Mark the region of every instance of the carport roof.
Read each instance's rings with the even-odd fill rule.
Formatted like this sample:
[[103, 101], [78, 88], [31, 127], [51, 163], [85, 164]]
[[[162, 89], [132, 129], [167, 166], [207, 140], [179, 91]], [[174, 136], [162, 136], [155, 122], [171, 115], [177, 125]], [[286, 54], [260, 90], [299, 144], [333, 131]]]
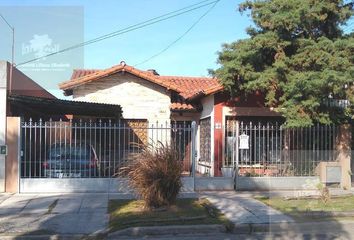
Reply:
[[51, 115], [64, 115], [68, 114], [85, 116], [106, 117], [119, 118], [122, 114], [122, 110], [120, 105], [108, 104], [86, 102], [46, 98], [29, 96], [19, 95], [9, 95], [8, 98], [9, 103], [13, 106], [22, 108], [23, 109], [29, 109], [34, 110], [42, 114]]

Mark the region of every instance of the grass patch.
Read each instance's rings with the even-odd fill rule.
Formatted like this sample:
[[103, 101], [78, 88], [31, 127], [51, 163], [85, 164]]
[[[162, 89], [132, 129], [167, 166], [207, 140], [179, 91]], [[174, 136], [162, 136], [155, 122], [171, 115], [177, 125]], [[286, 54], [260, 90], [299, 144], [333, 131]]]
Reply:
[[[289, 200], [279, 197], [270, 197], [272, 198], [264, 197], [256, 197], [256, 199], [280, 211], [297, 219], [310, 219], [319, 218], [315, 216], [310, 216], [306, 213], [313, 212], [345, 212], [354, 211], [354, 196], [347, 196], [341, 197], [331, 198], [328, 202], [324, 203], [321, 199], [289, 199]], [[334, 219], [334, 217], [328, 216], [322, 216], [321, 218], [326, 220], [330, 219]]]
[[108, 210], [110, 215], [110, 221], [109, 223], [110, 231], [115, 231], [129, 227], [146, 226], [155, 226], [178, 225], [212, 224], [222, 224], [226, 226], [226, 228], [231, 230], [232, 225], [230, 221], [223, 216], [212, 204], [205, 199], [177, 199], [176, 204], [165, 209], [161, 210], [149, 210], [144, 208], [144, 202], [141, 200], [109, 200]]

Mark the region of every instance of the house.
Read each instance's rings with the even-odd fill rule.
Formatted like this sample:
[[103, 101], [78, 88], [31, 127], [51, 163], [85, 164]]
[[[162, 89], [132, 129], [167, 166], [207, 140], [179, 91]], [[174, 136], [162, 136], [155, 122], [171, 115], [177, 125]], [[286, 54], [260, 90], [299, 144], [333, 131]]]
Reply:
[[[160, 76], [155, 70], [139, 70], [122, 62], [118, 65], [104, 70], [75, 70], [71, 79], [59, 85], [66, 95], [72, 95], [74, 100], [63, 100], [57, 99], [14, 67], [12, 83], [9, 79], [9, 63], [0, 63], [0, 82], [4, 85], [2, 102], [3, 114], [0, 121], [3, 126], [0, 159], [0, 191], [19, 192], [36, 192], [40, 191], [59, 192], [91, 191], [96, 192], [116, 191], [125, 192], [129, 190], [123, 179], [118, 178], [111, 182], [111, 178], [140, 150], [133, 145], [153, 140], [173, 139], [178, 147], [179, 157], [183, 164], [183, 186], [186, 191], [192, 191], [196, 189], [234, 189], [234, 183], [237, 189], [268, 189], [275, 186], [280, 189], [300, 188], [309, 180], [318, 181], [320, 172], [329, 166], [338, 170], [334, 181], [344, 187], [350, 186], [350, 178], [347, 173], [350, 169], [350, 158], [343, 147], [340, 148], [343, 154], [335, 154], [339, 146], [346, 146], [349, 141], [348, 128], [333, 126], [315, 126], [311, 128], [284, 129], [280, 126], [283, 120], [276, 112], [264, 107], [264, 96], [256, 91], [252, 96], [238, 93], [236, 97], [231, 97], [216, 78], [202, 77]], [[64, 154], [54, 156], [62, 158], [71, 149], [76, 149], [77, 142], [90, 146], [90, 155], [86, 155], [88, 163], [82, 166], [61, 164], [60, 168], [53, 165], [58, 174], [48, 174], [48, 161], [51, 157], [49, 149], [64, 149]], [[84, 174], [86, 169], [93, 170], [93, 174]], [[299, 176], [295, 183], [287, 180]], [[236, 173], [237, 179], [233, 179], [232, 173]], [[65, 117], [62, 121], [58, 121], [58, 117]], [[208, 178], [216, 176], [220, 178]]]
[[200, 101], [200, 97], [211, 95], [223, 89], [217, 79], [204, 77], [161, 76], [154, 70], [143, 71], [127, 65], [123, 61], [119, 65], [103, 70], [86, 70], [82, 69], [74, 71], [70, 80], [59, 85], [66, 96], [72, 95], [74, 100], [104, 103], [119, 103], [122, 107], [124, 119], [140, 119], [153, 123], [157, 121], [161, 123], [173, 121], [188, 121], [200, 119], [200, 114], [203, 110], [203, 106]]
[[[183, 184], [185, 191], [221, 189], [267, 189], [275, 186], [279, 189], [300, 188], [309, 180], [319, 181], [317, 170], [321, 171], [328, 166], [342, 169], [342, 179], [337, 176], [336, 183], [341, 182], [342, 186], [348, 186], [348, 172], [350, 160], [346, 154], [334, 154], [338, 146], [348, 142], [349, 137], [346, 129], [333, 126], [316, 126], [312, 128], [284, 129], [280, 126], [283, 120], [279, 114], [264, 106], [264, 98], [261, 93], [256, 92], [250, 96], [238, 93], [236, 97], [231, 97], [216, 78], [202, 77], [160, 76], [155, 70], [139, 70], [122, 62], [118, 65], [104, 70], [75, 70], [70, 80], [59, 85], [66, 95], [73, 96], [73, 100], [59, 100], [50, 95], [44, 96], [35, 94], [50, 94], [32, 82], [34, 92], [11, 88], [6, 100], [8, 115], [7, 122], [5, 143], [8, 147], [8, 156], [0, 155], [0, 191], [5, 187], [8, 192], [36, 192], [40, 191], [59, 192], [89, 191], [96, 192], [125, 192], [129, 190], [124, 179], [118, 178], [111, 182], [113, 176], [140, 150], [133, 145], [153, 140], [173, 139], [178, 147], [179, 157], [183, 164]], [[56, 151], [58, 142], [65, 153], [78, 143], [84, 143], [90, 146], [89, 164], [82, 166], [70, 165], [68, 169], [62, 164], [54, 169], [58, 174], [46, 174], [48, 170], [49, 149], [53, 149], [53, 142]], [[74, 121], [60, 121], [47, 119], [55, 115], [72, 115]], [[31, 80], [19, 77], [16, 69], [14, 81], [21, 79], [23, 83]], [[95, 174], [81, 174], [83, 169], [93, 169]], [[9, 81], [8, 68], [5, 68], [3, 81]], [[299, 176], [295, 183], [287, 180]], [[12, 86], [24, 86], [21, 84], [12, 82]], [[237, 179], [233, 179], [232, 173], [236, 173]], [[60, 159], [68, 154], [59, 154]]]
[[155, 70], [141, 70], [128, 65], [123, 60], [120, 64], [104, 70], [80, 69], [74, 70], [71, 79], [58, 85], [66, 96], [72, 96], [74, 100], [100, 103], [119, 104], [123, 111], [123, 117], [129, 121], [146, 126], [147, 124], [164, 123], [196, 122], [198, 127], [197, 134], [197, 139], [198, 164], [200, 168], [200, 172], [215, 176], [222, 176], [221, 167], [228, 165], [225, 161], [225, 151], [223, 147], [225, 144], [227, 124], [237, 119], [279, 119], [279, 115], [267, 108], [263, 108], [264, 98], [259, 94], [246, 98], [232, 98], [224, 89], [218, 79], [209, 77], [162, 76]]

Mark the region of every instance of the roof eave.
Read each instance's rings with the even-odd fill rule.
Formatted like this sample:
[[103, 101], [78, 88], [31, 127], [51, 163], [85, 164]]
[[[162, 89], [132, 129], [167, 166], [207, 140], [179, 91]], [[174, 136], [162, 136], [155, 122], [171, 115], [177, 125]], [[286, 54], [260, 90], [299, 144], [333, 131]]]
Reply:
[[73, 95], [73, 89], [68, 89], [63, 91], [64, 95], [65, 96], [69, 96]]
[[192, 113], [196, 113], [201, 112], [201, 110], [195, 109], [171, 109], [171, 112], [180, 113], [187, 112]]
[[[97, 72], [81, 77], [77, 79], [66, 81], [58, 85], [60, 89], [65, 91], [67, 90], [71, 90], [76, 87], [86, 84], [93, 81], [101, 79], [110, 75], [112, 75], [121, 72], [125, 73], [126, 72], [138, 77], [146, 80], [153, 83], [165, 88], [168, 90], [172, 90], [178, 92], [179, 94], [180, 90], [177, 86], [173, 86], [170, 84], [164, 84], [163, 81], [160, 81], [146, 74], [143, 74], [139, 72], [135, 69], [131, 67], [131, 70], [130, 68], [120, 67], [118, 65], [118, 68], [113, 70], [107, 69], [102, 71], [109, 71], [105, 74], [103, 74], [99, 76], [95, 77], [96, 74], [97, 76]], [[88, 79], [81, 82], [79, 82], [81, 78], [82, 79], [86, 77]], [[92, 77], [87, 77], [90, 76]]]

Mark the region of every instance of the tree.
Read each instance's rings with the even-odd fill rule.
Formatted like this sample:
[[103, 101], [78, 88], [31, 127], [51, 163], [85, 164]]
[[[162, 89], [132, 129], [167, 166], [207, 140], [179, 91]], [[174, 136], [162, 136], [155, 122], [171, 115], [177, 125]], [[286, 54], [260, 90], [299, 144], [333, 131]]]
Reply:
[[[285, 117], [287, 126], [309, 126], [316, 122], [326, 124], [340, 122], [353, 116], [354, 92], [354, 34], [344, 34], [341, 29], [353, 14], [353, 2], [347, 3], [340, 0], [255, 0], [242, 2], [239, 7], [240, 13], [249, 12], [255, 25], [247, 29], [250, 38], [223, 45], [223, 48], [218, 57], [219, 69], [210, 72], [220, 79], [225, 88], [233, 95], [243, 93], [248, 94], [258, 91], [265, 95], [265, 105], [273, 108]], [[329, 98], [340, 99], [348, 99], [352, 107], [344, 108], [328, 107]]]

